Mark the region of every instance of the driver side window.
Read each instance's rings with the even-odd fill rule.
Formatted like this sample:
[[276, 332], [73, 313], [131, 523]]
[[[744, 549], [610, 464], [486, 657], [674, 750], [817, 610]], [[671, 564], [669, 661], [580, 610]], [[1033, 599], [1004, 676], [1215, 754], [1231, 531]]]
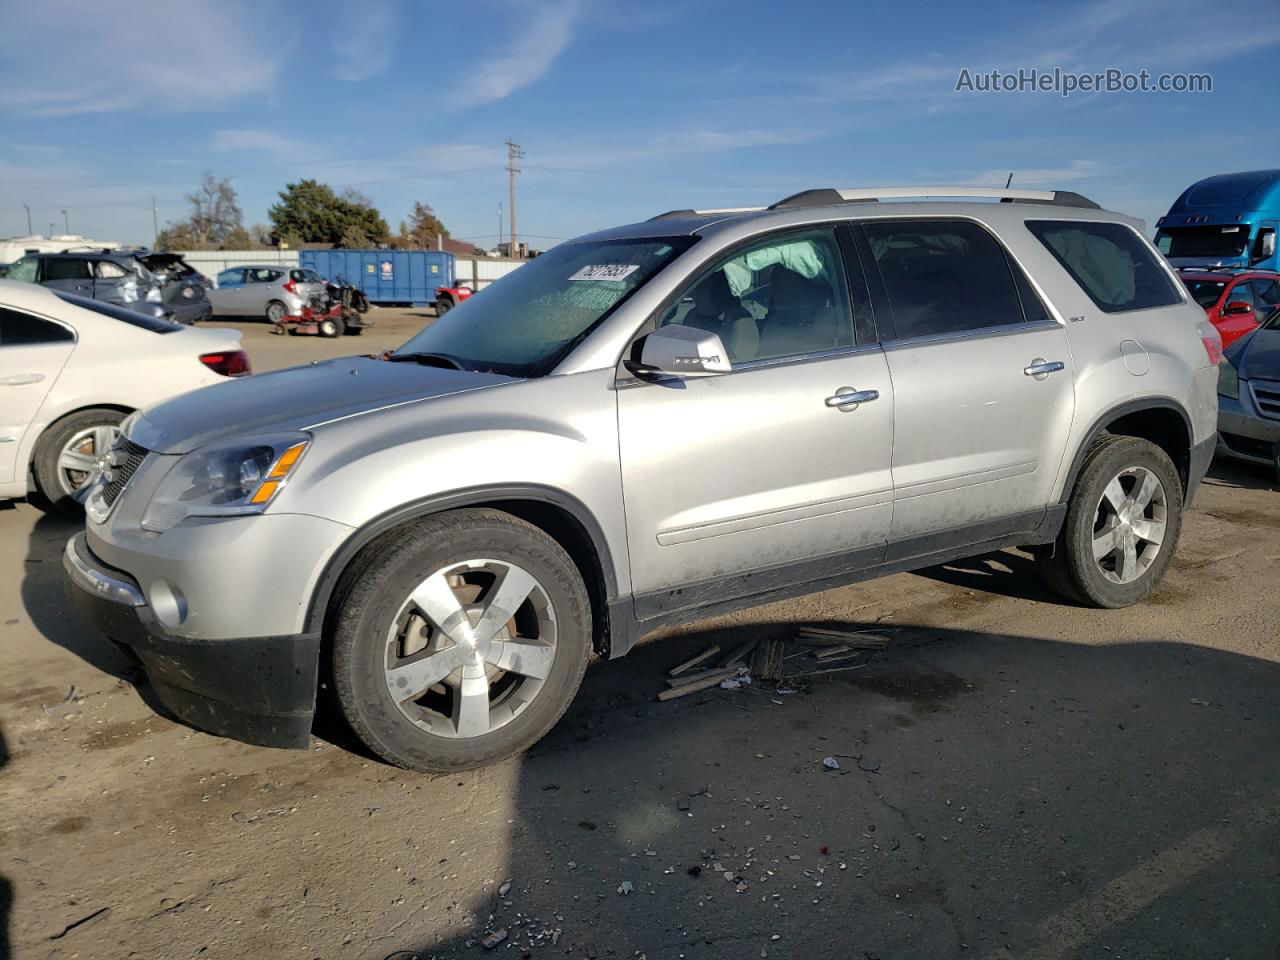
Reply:
[[703, 273], [659, 320], [659, 326], [681, 324], [719, 335], [731, 364], [796, 357], [854, 345], [853, 325], [840, 250], [833, 230], [825, 227], [772, 238], [735, 253]]

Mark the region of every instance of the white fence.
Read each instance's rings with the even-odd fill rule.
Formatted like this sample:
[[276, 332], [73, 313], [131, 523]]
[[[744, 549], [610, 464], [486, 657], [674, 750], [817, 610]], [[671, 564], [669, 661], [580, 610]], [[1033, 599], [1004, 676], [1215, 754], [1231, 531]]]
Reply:
[[[178, 251], [190, 265], [202, 274], [212, 279], [224, 270], [239, 266], [252, 265], [279, 265], [287, 268], [296, 267], [299, 262], [299, 253], [295, 250], [258, 250], [224, 251]], [[480, 257], [470, 258], [457, 257], [456, 262], [456, 281], [477, 291], [516, 269], [528, 261], [515, 259]]]
[[212, 279], [224, 270], [239, 266], [252, 265], [279, 265], [288, 268], [297, 267], [299, 260], [298, 252], [294, 250], [283, 251], [273, 250], [255, 250], [233, 251], [177, 251], [190, 265], [202, 274]]

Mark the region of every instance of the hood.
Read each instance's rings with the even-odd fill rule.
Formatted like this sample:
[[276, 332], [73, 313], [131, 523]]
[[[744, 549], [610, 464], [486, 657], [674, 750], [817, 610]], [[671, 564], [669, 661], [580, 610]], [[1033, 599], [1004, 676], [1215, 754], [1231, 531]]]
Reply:
[[131, 425], [127, 435], [134, 442], [152, 451], [167, 454], [184, 453], [213, 441], [268, 432], [303, 430], [334, 419], [370, 414], [384, 407], [514, 382], [512, 377], [424, 366], [409, 362], [390, 362], [361, 357], [349, 357], [231, 380], [185, 394], [145, 410]]
[[1238, 375], [1241, 379], [1263, 379], [1280, 381], [1280, 329], [1258, 329], [1243, 337], [1227, 349], [1226, 354], [1230, 362], [1236, 367]]

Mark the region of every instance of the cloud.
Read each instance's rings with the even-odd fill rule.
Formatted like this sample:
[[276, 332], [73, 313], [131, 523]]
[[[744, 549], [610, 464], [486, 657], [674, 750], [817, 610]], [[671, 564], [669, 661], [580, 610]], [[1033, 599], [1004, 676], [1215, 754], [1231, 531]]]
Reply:
[[0, 112], [43, 117], [124, 111], [142, 107], [189, 111], [214, 109], [240, 97], [270, 89], [282, 61], [280, 32], [274, 28], [277, 18], [261, 5], [242, 0], [191, 0], [177, 8], [165, 0], [133, 0], [124, 16], [120, 7], [94, 0], [44, 0], [40, 3], [6, 4], [4, 29], [0, 34]]
[[[1107, 167], [1098, 161], [1077, 159], [1072, 161], [1067, 167], [1027, 169], [1012, 168], [1014, 186], [1024, 188], [1043, 186], [1051, 187], [1060, 186], [1065, 183], [1095, 178], [1104, 175]], [[1009, 169], [1000, 170], [992, 168], [956, 184], [970, 186], [1003, 186], [1010, 172]]]
[[221, 129], [215, 131], [211, 145], [214, 150], [227, 152], [232, 151], [263, 152], [287, 159], [298, 157], [317, 156], [324, 152], [321, 145], [295, 138], [288, 137], [271, 131], [248, 129]]
[[537, 6], [528, 22], [518, 28], [515, 41], [494, 59], [478, 64], [454, 96], [463, 106], [474, 106], [501, 100], [515, 92], [538, 81], [570, 43], [580, 15], [578, 0], [563, 0], [558, 3], [547, 3]]
[[338, 15], [341, 19], [341, 28], [333, 30], [335, 60], [332, 66], [333, 76], [340, 80], [350, 82], [362, 81], [385, 71], [390, 65], [396, 38], [396, 12], [391, 2], [378, 3], [367, 0], [357, 8], [344, 8]]

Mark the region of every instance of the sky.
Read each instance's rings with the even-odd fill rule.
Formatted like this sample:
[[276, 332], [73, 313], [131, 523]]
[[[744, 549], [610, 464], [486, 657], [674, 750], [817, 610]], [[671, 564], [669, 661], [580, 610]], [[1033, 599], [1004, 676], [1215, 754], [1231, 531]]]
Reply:
[[[89, 0], [0, 0], [0, 237], [27, 233], [27, 203], [35, 232], [71, 230], [101, 240], [146, 244], [153, 239], [153, 195], [161, 226], [186, 214], [185, 197], [206, 170], [232, 179], [248, 224], [267, 221], [267, 209], [285, 184], [307, 176], [368, 194], [394, 229], [418, 200], [432, 206], [454, 236], [492, 247], [507, 200], [506, 139], [525, 150], [517, 182], [518, 232], [535, 247], [675, 208], [767, 204], [805, 188], [936, 184], [999, 186], [1070, 189], [1153, 224], [1186, 185], [1211, 174], [1280, 166], [1280, 135], [1274, 92], [1280, 25], [1274, 0], [1052, 2], [919, 3], [575, 0], [435, 2], [431, 0], [133, 0], [125, 5]], [[1212, 93], [957, 92], [959, 75], [1053, 68], [1080, 73], [1107, 70], [1210, 73]]]

